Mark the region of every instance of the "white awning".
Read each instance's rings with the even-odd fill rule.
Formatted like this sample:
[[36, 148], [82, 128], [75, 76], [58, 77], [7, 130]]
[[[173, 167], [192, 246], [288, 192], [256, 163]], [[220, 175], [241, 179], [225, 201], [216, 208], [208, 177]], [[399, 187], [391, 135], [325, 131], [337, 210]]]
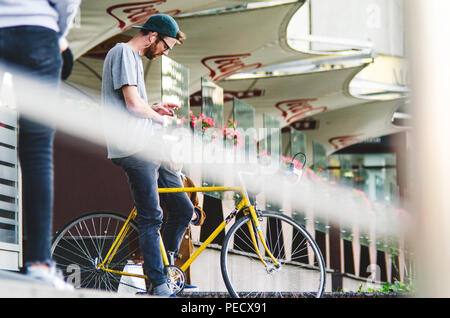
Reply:
[[268, 1], [266, 0], [188, 0], [155, 0], [147, 1], [111, 0], [93, 0], [81, 2], [79, 15], [75, 22], [74, 27], [69, 34], [68, 39], [71, 44], [75, 57], [79, 57], [92, 48], [106, 40], [129, 29], [133, 25], [139, 25], [145, 23], [149, 16], [156, 13], [164, 13], [172, 16], [216, 8], [230, 7], [256, 1]]
[[[331, 54], [314, 54], [304, 53], [294, 50], [288, 46], [286, 38], [287, 26], [293, 15], [302, 5], [304, 1], [295, 1], [279, 5], [245, 10], [197, 16], [183, 17], [177, 18], [181, 30], [187, 34], [187, 39], [183, 45], [175, 48], [168, 56], [188, 68], [190, 72], [190, 94], [194, 94], [200, 90], [200, 80], [203, 75], [214, 81], [220, 81], [227, 77], [240, 72], [247, 72], [261, 67], [301, 60], [308, 60], [312, 63], [325, 57], [336, 57], [343, 56], [338, 53]], [[84, 86], [100, 92], [103, 59], [109, 49], [118, 42], [127, 41], [139, 31], [132, 29], [107, 41], [96, 47], [79, 59], [75, 64], [70, 82]], [[160, 100], [160, 60], [150, 62], [144, 58], [144, 67], [149, 99], [155, 101]], [[344, 58], [349, 58], [347, 53]]]
[[318, 129], [303, 131], [307, 137], [317, 141], [325, 147], [328, 156], [336, 151], [356, 143], [363, 142], [368, 139], [384, 136], [404, 131], [408, 128], [402, 127], [398, 127], [392, 124], [392, 119], [396, 110], [405, 103], [405, 99], [397, 99], [388, 101], [372, 101], [343, 108], [333, 111], [313, 116], [318, 125]]
[[256, 127], [262, 127], [262, 114], [265, 113], [280, 121], [282, 127], [290, 126], [295, 127], [324, 146], [329, 154], [344, 147], [367, 139], [404, 131], [405, 128], [397, 127], [392, 124], [393, 113], [404, 104], [405, 100], [399, 99], [385, 101], [363, 99], [352, 96], [349, 92], [349, 85], [351, 81], [365, 66], [362, 66], [335, 70], [293, 75], [222, 81], [219, 85], [224, 88], [224, 96], [229, 101], [226, 105], [227, 115], [231, 114], [231, 100], [233, 96], [241, 99], [255, 108]]
[[[352, 97], [349, 93], [349, 83], [366, 65], [356, 67], [292, 75], [245, 79], [227, 80], [217, 84], [223, 88], [226, 102], [232, 101], [232, 97], [237, 97], [255, 108], [258, 128], [262, 126], [262, 118], [259, 114], [265, 113], [280, 121], [283, 128], [307, 117], [324, 112], [328, 112], [367, 101]], [[226, 109], [231, 113], [231, 103], [226, 105]]]

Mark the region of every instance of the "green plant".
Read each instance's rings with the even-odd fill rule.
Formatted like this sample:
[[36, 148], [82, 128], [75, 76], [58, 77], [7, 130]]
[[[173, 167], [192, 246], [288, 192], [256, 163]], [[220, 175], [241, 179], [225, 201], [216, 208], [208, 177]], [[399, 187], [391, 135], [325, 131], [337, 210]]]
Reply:
[[415, 287], [414, 283], [410, 280], [409, 279], [405, 282], [396, 281], [393, 283], [387, 282], [382, 285], [381, 288], [367, 288], [367, 290], [363, 291], [363, 285], [360, 285], [357, 291], [359, 293], [365, 292], [374, 293], [411, 293], [415, 292]]
[[415, 290], [414, 284], [411, 282], [405, 282], [395, 281], [393, 284], [388, 282], [383, 285], [382, 288], [382, 292], [386, 292], [403, 293], [407, 293], [414, 292]]

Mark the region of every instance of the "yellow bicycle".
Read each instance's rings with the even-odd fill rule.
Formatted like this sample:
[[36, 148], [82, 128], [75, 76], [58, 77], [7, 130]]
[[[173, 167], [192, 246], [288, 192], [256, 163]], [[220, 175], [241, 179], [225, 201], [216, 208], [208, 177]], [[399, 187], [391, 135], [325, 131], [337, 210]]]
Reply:
[[[240, 194], [240, 201], [225, 219], [195, 251], [181, 267], [174, 266], [172, 255], [167, 255], [161, 238], [161, 249], [163, 260], [167, 270], [167, 281], [175, 293], [180, 293], [185, 285], [185, 272], [198, 257], [228, 224], [235, 222], [227, 232], [222, 244], [220, 262], [222, 277], [229, 294], [233, 297], [321, 297], [324, 291], [326, 270], [321, 252], [313, 238], [304, 227], [290, 217], [279, 213], [262, 211], [251, 204], [244, 186], [217, 187], [160, 188], [159, 193], [226, 191], [232, 191]], [[134, 270], [136, 257], [140, 254], [136, 221], [137, 211], [134, 207], [127, 218], [120, 214], [111, 212], [95, 212], [80, 217], [70, 222], [58, 233], [53, 242], [52, 249], [53, 258], [66, 277], [77, 287], [116, 291], [124, 287], [145, 291], [145, 275]]]

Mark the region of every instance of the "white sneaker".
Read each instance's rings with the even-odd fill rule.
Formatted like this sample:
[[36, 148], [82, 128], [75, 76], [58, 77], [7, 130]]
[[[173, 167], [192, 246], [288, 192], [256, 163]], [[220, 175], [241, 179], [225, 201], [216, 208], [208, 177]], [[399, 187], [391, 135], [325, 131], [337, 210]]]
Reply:
[[34, 266], [28, 267], [26, 273], [28, 277], [38, 280], [41, 282], [60, 290], [73, 291], [74, 287], [70, 284], [64, 281], [62, 274], [56, 267], [53, 263], [49, 268], [42, 266]]

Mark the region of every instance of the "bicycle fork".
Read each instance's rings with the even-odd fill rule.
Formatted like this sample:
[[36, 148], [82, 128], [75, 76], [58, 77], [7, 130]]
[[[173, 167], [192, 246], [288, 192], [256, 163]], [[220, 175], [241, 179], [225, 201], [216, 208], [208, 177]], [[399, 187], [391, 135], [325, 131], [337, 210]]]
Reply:
[[254, 229], [255, 229], [257, 234], [266, 253], [270, 258], [273, 262], [275, 267], [279, 269], [280, 265], [270, 251], [267, 245], [262, 232], [261, 227], [259, 223], [258, 216], [253, 205], [249, 205], [248, 210], [251, 216], [251, 218], [247, 223], [251, 239], [258, 257], [265, 267], [269, 269], [269, 266], [263, 258], [260, 251]]
[[[258, 218], [255, 208], [249, 201], [245, 195], [244, 195], [242, 200], [237, 206], [227, 217], [218, 229], [222, 230], [236, 215], [239, 211], [243, 211], [244, 215], [250, 214], [251, 218], [247, 223], [250, 235], [251, 240], [255, 249], [256, 254], [265, 267], [269, 269], [269, 266], [263, 258], [261, 254], [260, 249], [258, 246], [258, 241], [254, 229], [260, 240], [266, 253], [273, 262], [275, 267], [279, 269], [280, 265], [270, 251], [265, 241]], [[213, 236], [214, 232], [210, 235]]]

